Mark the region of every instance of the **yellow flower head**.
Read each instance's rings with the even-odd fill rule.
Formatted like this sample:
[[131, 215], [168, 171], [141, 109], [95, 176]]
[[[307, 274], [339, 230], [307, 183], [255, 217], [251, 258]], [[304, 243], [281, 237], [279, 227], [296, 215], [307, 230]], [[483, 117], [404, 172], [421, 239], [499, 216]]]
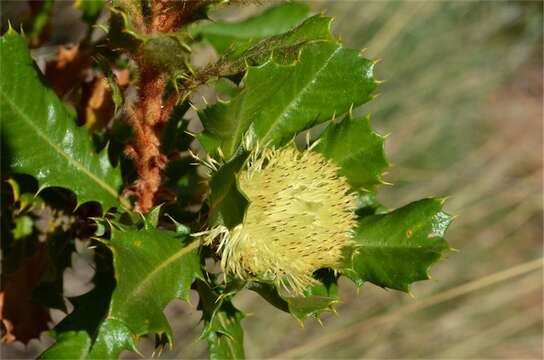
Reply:
[[209, 233], [207, 240], [208, 244], [221, 233], [219, 247], [224, 271], [244, 279], [256, 278], [266, 280], [271, 280], [283, 286], [286, 290], [299, 294], [315, 282], [312, 274], [318, 269], [328, 267], [337, 268], [342, 260], [342, 249], [352, 243], [352, 229], [355, 223], [355, 196], [350, 192], [346, 179], [338, 175], [339, 168], [320, 154], [312, 151], [300, 152], [291, 146], [280, 149], [266, 149], [255, 154], [240, 173], [239, 182], [240, 190], [248, 197], [249, 203], [243, 222], [230, 231], [223, 228]]

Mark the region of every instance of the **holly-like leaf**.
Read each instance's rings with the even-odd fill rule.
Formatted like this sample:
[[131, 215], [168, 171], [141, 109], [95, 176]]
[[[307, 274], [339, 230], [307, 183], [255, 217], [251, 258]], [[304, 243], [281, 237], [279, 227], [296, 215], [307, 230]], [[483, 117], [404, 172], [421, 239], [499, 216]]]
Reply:
[[283, 33], [295, 26], [308, 16], [309, 10], [308, 5], [300, 3], [290, 2], [269, 8], [261, 14], [240, 22], [234, 23], [215, 21], [217, 22], [201, 23], [192, 27], [191, 32], [194, 36], [199, 36], [203, 38], [208, 42], [221, 54], [234, 44], [252, 42], [271, 36]]
[[240, 223], [243, 219], [248, 203], [246, 197], [239, 191], [237, 179], [237, 174], [242, 167], [248, 155], [247, 153], [241, 153], [230, 161], [224, 164], [212, 177], [210, 181], [210, 193], [209, 197], [210, 211], [210, 224], [220, 224], [224, 225], [230, 229]]
[[304, 296], [297, 297], [289, 296], [284, 296], [283, 298], [288, 304], [290, 313], [301, 323], [306, 319], [311, 316], [318, 318], [325, 311], [334, 311], [333, 305], [338, 302], [336, 295], [336, 282], [334, 285], [327, 287], [324, 284], [320, 283], [305, 291]]
[[249, 67], [245, 79], [245, 86], [237, 96], [228, 102], [219, 102], [215, 105], [198, 113], [206, 130], [199, 136], [206, 139], [204, 146], [212, 154], [217, 152], [210, 146], [219, 146], [226, 159], [234, 154], [248, 128], [252, 136], [263, 143], [270, 145], [281, 145], [289, 141], [298, 133], [316, 124], [330, 119], [334, 114], [341, 115], [352, 107], [369, 101], [376, 84], [373, 78], [373, 62], [361, 57], [356, 50], [344, 48], [337, 43], [323, 42], [309, 45], [303, 48], [299, 61], [289, 65], [284, 65], [271, 61], [257, 67]]
[[[101, 282], [89, 293], [74, 300], [75, 310], [55, 328], [58, 342], [42, 356], [49, 359], [59, 352], [54, 348], [67, 346], [65, 342], [69, 342], [74, 351], [74, 355], [87, 352], [89, 358], [115, 358], [125, 349], [135, 351], [134, 340], [146, 334], [154, 333], [166, 336], [168, 342], [172, 343], [172, 334], [168, 322], [163, 313], [164, 308], [172, 300], [177, 298], [187, 300], [192, 281], [197, 277], [201, 277], [200, 260], [197, 250], [198, 242], [188, 243], [184, 233], [181, 238], [175, 232], [160, 230], [130, 230], [126, 231], [112, 230], [111, 241], [102, 241], [112, 251], [116, 285], [109, 301], [108, 288], [112, 285], [106, 280]], [[86, 331], [92, 341], [92, 347], [87, 349], [77, 348], [76, 343], [86, 347], [87, 342], [79, 332]], [[107, 302], [90, 305], [88, 301], [99, 301]], [[88, 308], [92, 308], [99, 313], [89, 314]], [[72, 334], [60, 337], [64, 333]]]
[[370, 121], [368, 116], [360, 119], [354, 119], [349, 116], [339, 123], [331, 122], [328, 127], [322, 135], [317, 150], [340, 167], [340, 174], [345, 177], [353, 190], [357, 191], [362, 190], [372, 190], [375, 185], [382, 182], [381, 175], [388, 166], [384, 151], [384, 138], [373, 131], [370, 126]]
[[354, 239], [356, 243], [355, 249], [352, 254], [347, 255], [347, 267], [341, 272], [350, 278], [359, 286], [368, 281], [380, 286], [408, 292], [411, 283], [429, 278], [428, 269], [435, 262], [440, 259], [442, 255], [449, 247], [443, 236], [452, 219], [449, 215], [442, 212], [443, 201], [436, 199], [424, 199], [410, 204], [386, 214], [369, 216], [360, 220], [356, 229]]
[[[111, 264], [111, 254], [99, 247], [96, 259], [96, 272], [93, 279], [94, 287], [91, 291], [82, 295], [76, 297], [70, 298], [70, 302], [74, 305], [74, 310], [57, 325], [52, 332], [57, 342], [40, 355], [40, 359], [82, 359], [91, 358], [90, 354], [93, 342], [96, 338], [102, 324], [103, 319], [107, 316], [110, 301], [115, 285], [115, 281]], [[120, 352], [123, 348], [115, 347], [111, 350]], [[134, 343], [132, 343], [132, 350], [136, 350]]]
[[302, 324], [308, 317], [314, 317], [318, 319], [323, 312], [328, 311], [334, 312], [333, 305], [338, 302], [337, 293], [337, 280], [329, 271], [325, 272], [327, 276], [318, 283], [309, 289], [305, 291], [304, 296], [294, 296], [282, 294], [273, 284], [256, 282], [247, 284], [247, 288], [258, 293], [271, 304], [281, 310], [289, 313], [298, 321]]
[[10, 29], [0, 40], [0, 50], [2, 57], [0, 64], [0, 110], [2, 126], [2, 137], [10, 150], [11, 158], [7, 159], [13, 171], [32, 175], [38, 179], [41, 188], [56, 186], [68, 188], [77, 195], [79, 203], [90, 201], [98, 201], [105, 209], [119, 205], [118, 191], [122, 182], [120, 170], [111, 166], [106, 151], [95, 153], [91, 139], [86, 129], [77, 127], [74, 116], [68, 111], [54, 92], [45, 85], [31, 58], [23, 37]]
[[307, 19], [302, 23], [293, 29], [285, 33], [266, 38], [251, 46], [245, 43], [232, 46], [217, 63], [217, 71], [220, 76], [227, 76], [236, 74], [244, 71], [247, 65], [259, 65], [265, 63], [272, 56], [275, 61], [282, 64], [288, 64], [296, 60], [302, 47], [312, 42], [323, 41], [334, 41], [335, 39], [331, 32], [331, 28], [332, 18], [320, 15], [316, 15]]
[[210, 359], [244, 359], [243, 334], [243, 330], [241, 326], [241, 321], [244, 317], [244, 314], [235, 308], [229, 300], [219, 294], [202, 281], [197, 281], [197, 287], [200, 299], [198, 309], [202, 311], [202, 315], [204, 323], [204, 328], [201, 337], [207, 340], [209, 348], [209, 355]]

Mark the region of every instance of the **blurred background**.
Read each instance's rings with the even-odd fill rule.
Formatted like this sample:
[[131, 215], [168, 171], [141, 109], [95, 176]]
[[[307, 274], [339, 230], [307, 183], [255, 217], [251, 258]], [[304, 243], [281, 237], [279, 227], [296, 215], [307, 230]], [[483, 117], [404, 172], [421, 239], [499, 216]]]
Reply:
[[[446, 211], [458, 216], [447, 234], [451, 246], [458, 250], [432, 268], [432, 280], [413, 286], [412, 296], [367, 285], [358, 291], [349, 281], [342, 281], [336, 315], [324, 314], [323, 325], [309, 319], [303, 328], [288, 314], [279, 312], [254, 293], [247, 291], [234, 298], [234, 304], [249, 315], [244, 322], [247, 358], [466, 358], [543, 359], [543, 353], [543, 192], [543, 3], [539, 1], [313, 1], [308, 3], [316, 13], [322, 11], [335, 17], [334, 30], [347, 46], [366, 49], [365, 57], [382, 60], [377, 67], [377, 77], [385, 81], [378, 89], [381, 96], [357, 110], [357, 114], [372, 113], [373, 127], [383, 134], [390, 134], [386, 145], [389, 158], [395, 165], [385, 179], [396, 186], [382, 186], [379, 198], [387, 207], [394, 208], [425, 196], [448, 196]], [[201, 329], [196, 309], [197, 298], [193, 296], [192, 305], [174, 301], [166, 310], [175, 334], [175, 347], [160, 358], [206, 358], [206, 343], [197, 340]], [[216, 18], [239, 19], [261, 11], [273, 2], [253, 4], [221, 10], [215, 14]], [[51, 340], [44, 336], [41, 341], [33, 340], [26, 348], [20, 343], [11, 344], [9, 355], [16, 357], [35, 356]], [[151, 356], [153, 339], [142, 339], [140, 346], [145, 356]], [[59, 9], [69, 15], [73, 8], [60, 2]], [[137, 355], [126, 353], [124, 357], [131, 358]]]

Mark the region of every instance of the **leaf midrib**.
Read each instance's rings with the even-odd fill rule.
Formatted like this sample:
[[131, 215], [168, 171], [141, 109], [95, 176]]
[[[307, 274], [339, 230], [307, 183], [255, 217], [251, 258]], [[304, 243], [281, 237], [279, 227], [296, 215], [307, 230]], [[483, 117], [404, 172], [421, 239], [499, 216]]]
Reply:
[[[197, 239], [191, 243], [178, 251], [168, 258], [158, 266], [156, 267], [144, 277], [142, 281], [124, 298], [125, 299], [118, 304], [121, 309], [125, 304], [130, 303], [131, 299], [135, 297], [140, 295], [147, 287], [148, 283], [152, 281], [164, 268], [168, 266], [175, 261], [191, 252], [193, 250], [197, 248], [201, 244]], [[111, 306], [110, 308], [108, 318], [113, 318], [112, 310]]]
[[111, 187], [106, 183], [85, 168], [82, 164], [70, 157], [59, 147], [48, 139], [48, 137], [42, 132], [40, 128], [33, 124], [31, 120], [25, 113], [20, 111], [16, 105], [11, 101], [4, 91], [0, 87], [0, 92], [4, 100], [20, 117], [29, 127], [33, 129], [38, 136], [43, 139], [45, 143], [51, 147], [56, 152], [67, 160], [69, 164], [71, 164], [78, 169], [101, 187], [116, 199], [117, 199], [117, 191]]
[[315, 82], [316, 79], [319, 75], [329, 64], [332, 58], [340, 51], [341, 51], [342, 47], [338, 46], [324, 62], [320, 68], [315, 72], [313, 77], [299, 90], [297, 94], [282, 110], [275, 118], [275, 119], [269, 127], [266, 133], [261, 137], [266, 140], [268, 136], [273, 130], [275, 125], [283, 122], [285, 115], [288, 111], [302, 96], [302, 95], [306, 93], [311, 84]]

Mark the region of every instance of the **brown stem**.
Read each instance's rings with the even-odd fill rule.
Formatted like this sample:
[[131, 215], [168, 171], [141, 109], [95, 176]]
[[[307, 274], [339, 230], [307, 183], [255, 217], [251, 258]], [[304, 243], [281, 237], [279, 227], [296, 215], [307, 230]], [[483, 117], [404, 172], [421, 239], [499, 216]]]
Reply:
[[[133, 139], [125, 151], [126, 155], [134, 160], [138, 177], [137, 181], [129, 192], [137, 196], [137, 209], [142, 212], [148, 212], [154, 205], [161, 186], [163, 171], [168, 157], [160, 153], [160, 142], [162, 130], [178, 100], [178, 94], [173, 94], [164, 100], [167, 75], [145, 61], [143, 57], [135, 53], [134, 58], [140, 68], [139, 100], [133, 109], [128, 109], [128, 120], [133, 129]], [[190, 19], [195, 10], [204, 2], [200, 1], [191, 1], [153, 0], [151, 4], [151, 20], [147, 31], [150, 33], [175, 31], [182, 23]]]
[[151, 6], [152, 20], [151, 25], [152, 31], [159, 32], [170, 32], [174, 31], [190, 19], [198, 7], [202, 5], [205, 1], [189, 0], [153, 0]]

